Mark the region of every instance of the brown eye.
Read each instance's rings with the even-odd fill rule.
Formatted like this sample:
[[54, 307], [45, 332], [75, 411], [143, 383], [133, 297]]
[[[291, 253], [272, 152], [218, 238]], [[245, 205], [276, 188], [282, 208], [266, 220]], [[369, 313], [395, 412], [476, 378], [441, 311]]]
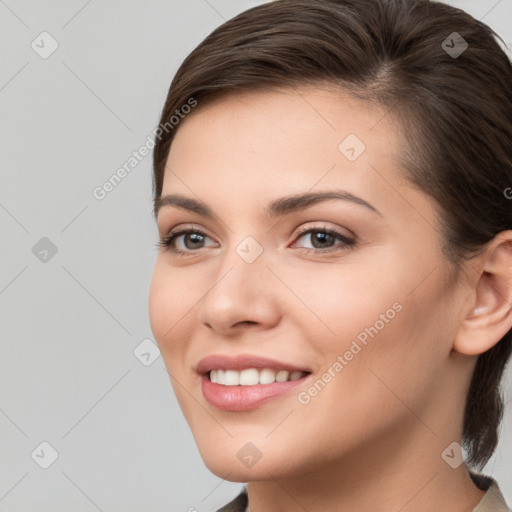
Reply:
[[[326, 228], [310, 228], [300, 233], [297, 238], [298, 239], [305, 237], [311, 241], [312, 247], [310, 248], [299, 247], [299, 249], [303, 249], [307, 252], [313, 251], [324, 252], [329, 252], [337, 250], [337, 246], [341, 250], [355, 245], [355, 240], [351, 239], [340, 233], [334, 230]], [[337, 239], [342, 243], [335, 244]]]
[[[197, 229], [185, 229], [187, 230], [182, 230], [172, 233], [170, 233], [160, 241], [157, 245], [165, 250], [169, 250], [177, 254], [186, 255], [190, 253], [195, 252], [199, 249], [203, 248], [201, 245], [208, 236], [203, 232]], [[181, 238], [183, 236], [182, 243], [184, 247], [176, 249], [175, 242]]]

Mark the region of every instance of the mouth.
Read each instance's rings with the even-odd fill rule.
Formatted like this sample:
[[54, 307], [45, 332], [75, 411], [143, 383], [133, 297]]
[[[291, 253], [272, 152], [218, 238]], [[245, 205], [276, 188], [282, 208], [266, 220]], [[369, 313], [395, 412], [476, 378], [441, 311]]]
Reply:
[[219, 368], [209, 370], [203, 374], [210, 382], [225, 386], [244, 386], [269, 385], [278, 382], [286, 382], [299, 380], [312, 373], [308, 371], [291, 371], [282, 369], [278, 370], [270, 368], [249, 368], [241, 370], [223, 369]]
[[249, 411], [260, 408], [269, 402], [279, 398], [294, 400], [293, 396], [298, 393], [298, 388], [308, 386], [313, 374], [311, 372], [301, 371], [290, 372], [285, 370], [278, 370], [249, 368], [241, 371], [217, 369], [213, 369], [201, 375], [201, 389], [204, 397], [209, 404], [222, 411], [240, 412]]
[[218, 353], [209, 355], [199, 361], [195, 369], [200, 378], [201, 389], [204, 397], [209, 404], [220, 410], [227, 411], [248, 411], [262, 406], [269, 401], [280, 397], [284, 400], [286, 394], [291, 400], [292, 391], [306, 385], [312, 378], [311, 368], [300, 366], [288, 361], [281, 361], [255, 354], [224, 354]]

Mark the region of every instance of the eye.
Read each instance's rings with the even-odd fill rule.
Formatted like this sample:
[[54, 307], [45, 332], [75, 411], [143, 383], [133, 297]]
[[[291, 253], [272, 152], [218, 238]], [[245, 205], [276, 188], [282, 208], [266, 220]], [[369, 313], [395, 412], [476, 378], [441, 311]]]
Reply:
[[[304, 238], [309, 238], [313, 246], [312, 248], [299, 247], [299, 249], [304, 251], [307, 253], [311, 251], [321, 253], [337, 251], [353, 247], [356, 243], [355, 239], [350, 238], [335, 230], [325, 227], [315, 227], [301, 231], [297, 237], [297, 239]], [[340, 243], [332, 245], [337, 239]]]
[[[205, 238], [209, 238], [207, 234], [200, 230], [189, 228], [170, 233], [156, 244], [158, 248], [162, 248], [165, 250], [169, 250], [178, 255], [185, 256], [192, 254], [196, 250], [202, 248], [201, 244], [204, 243]], [[175, 242], [181, 238], [183, 237], [182, 242], [185, 247], [183, 248], [176, 248]]]
[[[317, 227], [304, 230], [297, 236], [296, 240], [309, 237], [313, 246], [312, 248], [302, 247], [298, 247], [298, 249], [307, 253], [312, 252], [325, 253], [350, 248], [357, 244], [355, 240], [344, 235], [335, 230], [325, 227]], [[187, 256], [191, 255], [204, 247], [203, 245], [206, 239], [210, 239], [207, 234], [198, 229], [189, 228], [171, 232], [156, 244], [158, 248], [162, 248], [170, 251], [180, 256]], [[176, 247], [176, 242], [182, 237], [181, 243], [184, 245], [180, 248]], [[338, 240], [339, 244], [331, 245]]]

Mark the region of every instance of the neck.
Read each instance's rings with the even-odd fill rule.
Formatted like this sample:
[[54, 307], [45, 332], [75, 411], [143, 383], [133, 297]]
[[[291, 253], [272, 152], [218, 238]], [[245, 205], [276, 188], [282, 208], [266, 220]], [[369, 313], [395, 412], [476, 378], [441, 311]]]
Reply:
[[[474, 484], [464, 463], [453, 469], [441, 456], [455, 437], [445, 436], [441, 439], [416, 420], [418, 426], [413, 433], [397, 431], [384, 442], [381, 438], [365, 445], [364, 454], [359, 451], [340, 460], [329, 460], [327, 456], [309, 472], [290, 475], [289, 466], [285, 474], [274, 472], [268, 480], [248, 481], [247, 486], [249, 505], [246, 512], [290, 512], [300, 510], [311, 512], [352, 512], [356, 510], [371, 510], [375, 512], [388, 512], [393, 509], [402, 512], [437, 512], [442, 509], [454, 512], [470, 512], [480, 501], [485, 493]], [[450, 453], [444, 457], [449, 460]]]

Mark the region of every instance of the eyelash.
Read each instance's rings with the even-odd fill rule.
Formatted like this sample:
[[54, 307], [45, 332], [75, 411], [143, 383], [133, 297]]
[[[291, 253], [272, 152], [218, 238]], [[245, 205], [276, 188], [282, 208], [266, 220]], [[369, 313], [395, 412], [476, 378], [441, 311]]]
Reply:
[[[334, 236], [337, 239], [342, 241], [342, 243], [330, 248], [325, 249], [297, 248], [306, 253], [315, 252], [323, 254], [352, 248], [356, 245], [356, 241], [332, 229], [324, 227], [316, 227], [303, 230], [297, 235], [296, 240], [307, 234], [319, 232]], [[176, 238], [185, 234], [198, 234], [204, 237], [208, 237], [208, 235], [199, 229], [184, 229], [173, 233], [172, 232], [165, 236], [163, 239], [156, 243], [156, 248], [162, 248], [166, 251], [170, 251], [179, 256], [186, 257], [191, 256], [200, 250], [190, 250], [184, 251], [180, 249], [173, 248], [172, 245]]]

